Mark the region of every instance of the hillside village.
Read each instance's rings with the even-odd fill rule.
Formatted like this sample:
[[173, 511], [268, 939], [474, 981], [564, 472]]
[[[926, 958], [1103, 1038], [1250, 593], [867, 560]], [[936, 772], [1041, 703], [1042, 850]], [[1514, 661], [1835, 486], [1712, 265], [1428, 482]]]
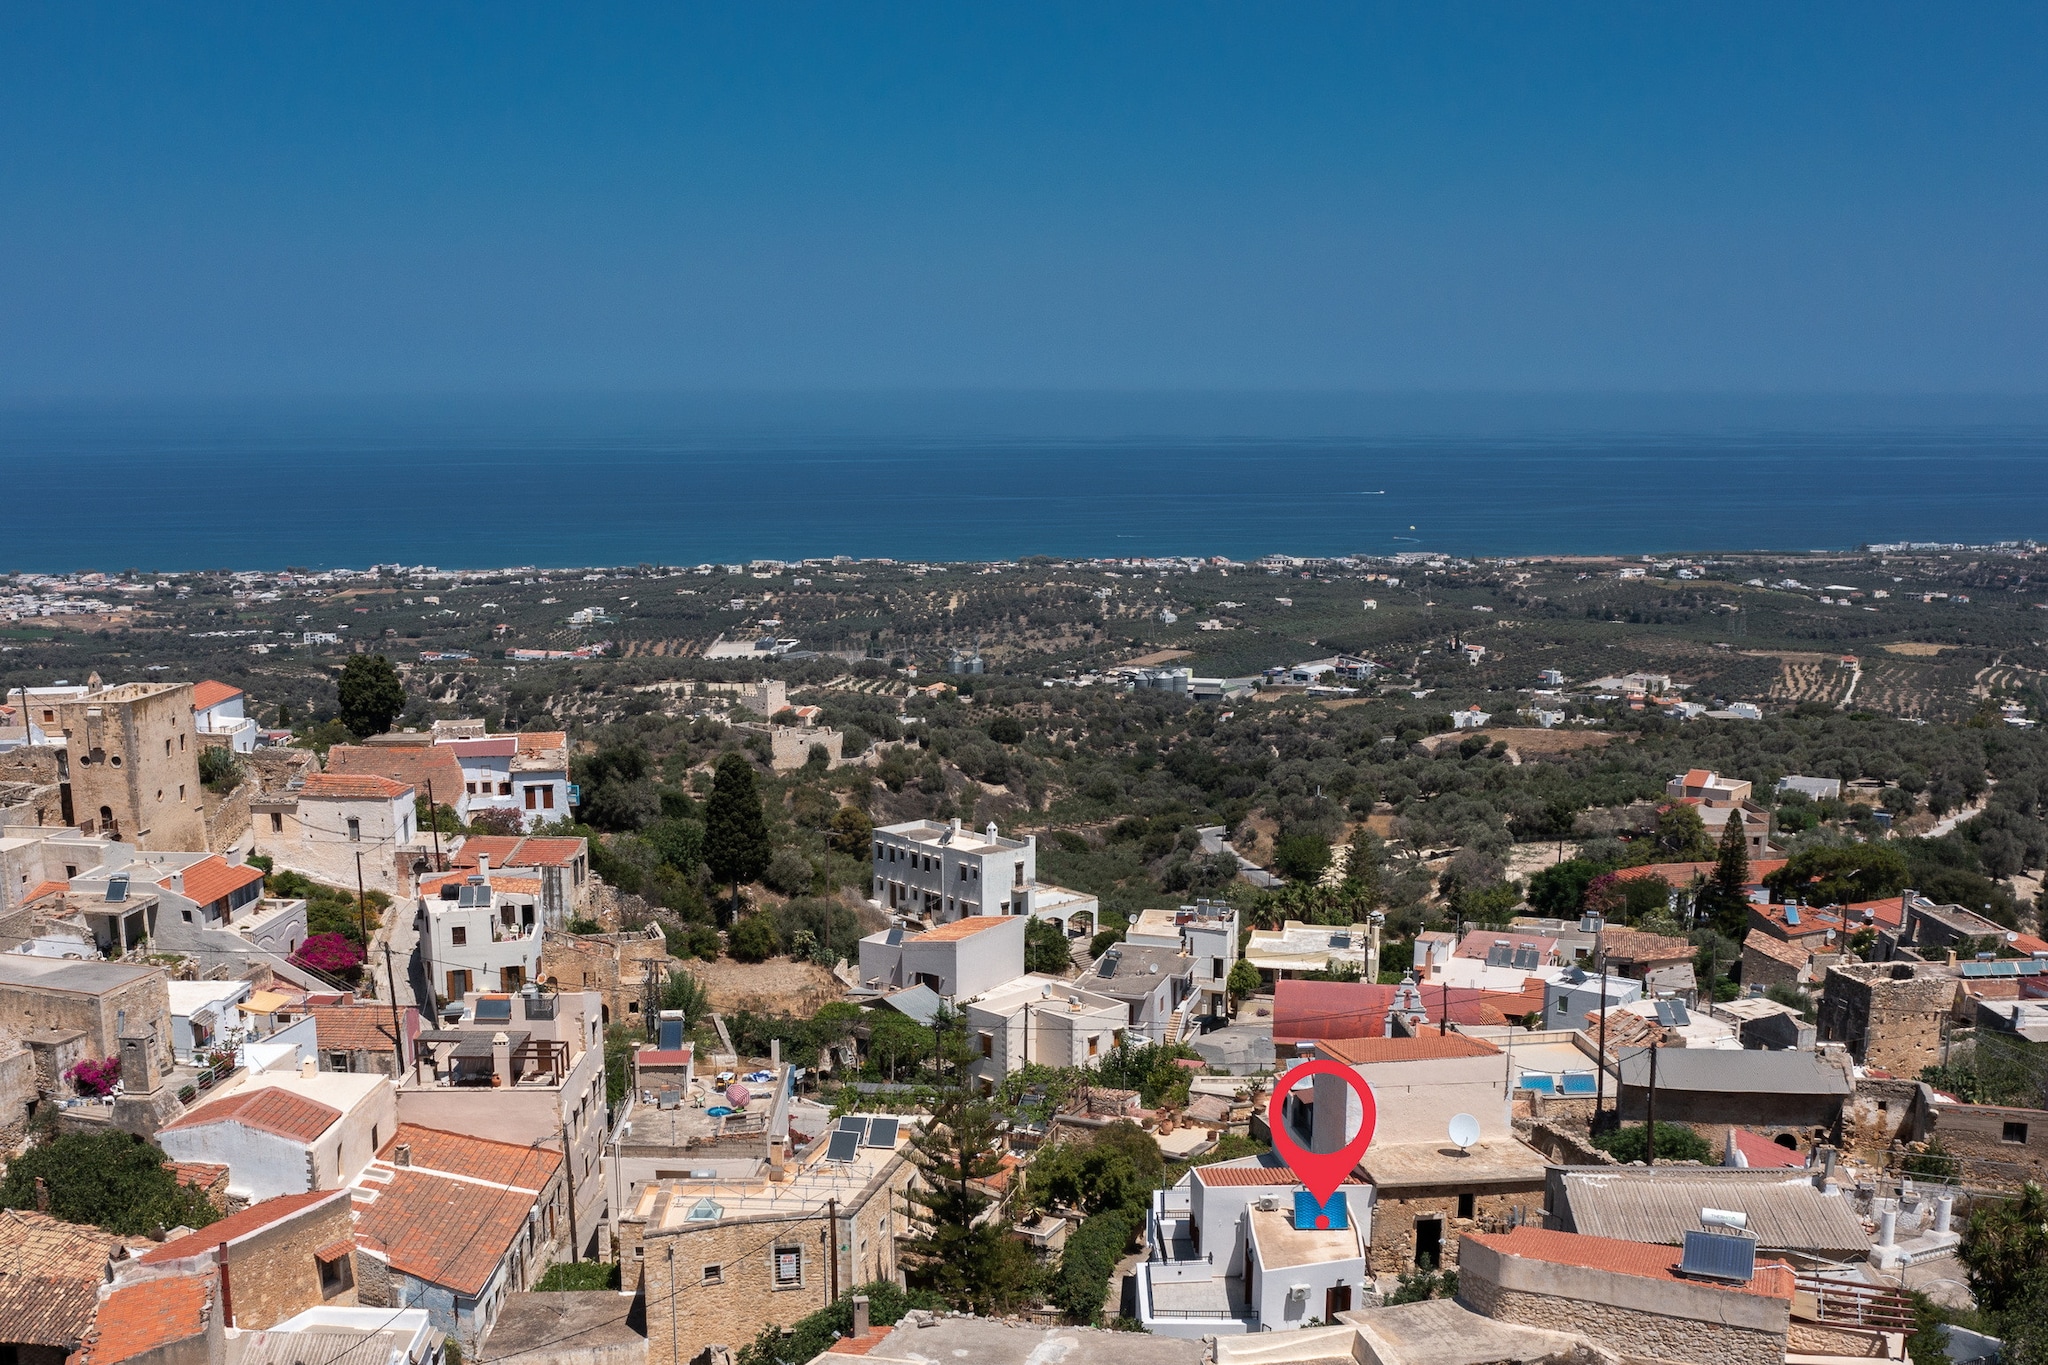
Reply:
[[[1472, 565], [1445, 559], [932, 567], [831, 561], [569, 575], [307, 574], [14, 580], [0, 743], [0, 1211], [0, 1348], [35, 1362], [548, 1361], [765, 1365], [828, 1358], [1482, 1365], [1497, 1361], [1965, 1361], [2048, 1352], [2043, 1185], [2048, 1146], [2048, 941], [2040, 937], [2048, 780], [2029, 548], [1881, 547], [1820, 573], [1740, 560]], [[1275, 1147], [1336, 1151], [1364, 1119], [1359, 1085], [1376, 1101], [1373, 1137], [1327, 1202], [1305, 1189]], [[671, 616], [635, 628], [633, 610], [659, 592]]]

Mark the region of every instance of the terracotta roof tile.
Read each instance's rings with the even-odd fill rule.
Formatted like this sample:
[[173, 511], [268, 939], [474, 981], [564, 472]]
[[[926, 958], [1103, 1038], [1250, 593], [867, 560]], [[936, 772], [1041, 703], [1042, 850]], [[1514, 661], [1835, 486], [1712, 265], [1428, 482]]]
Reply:
[[411, 1148], [411, 1166], [378, 1165], [376, 1178], [358, 1185], [357, 1242], [403, 1273], [467, 1294], [479, 1293], [525, 1228], [528, 1215], [561, 1165], [559, 1153], [402, 1124], [379, 1161], [388, 1164], [401, 1142]]
[[[1278, 1044], [1325, 1038], [1376, 1038], [1385, 1036], [1385, 1016], [1398, 988], [1370, 983], [1317, 982], [1283, 979], [1276, 985], [1273, 1018], [1273, 1036]], [[1498, 992], [1469, 987], [1422, 986], [1424, 1003], [1434, 1019], [1447, 1011], [1452, 1025], [1496, 1024], [1544, 1009], [1542, 979], [1527, 978], [1521, 992]]]
[[831, 1354], [865, 1356], [875, 1349], [893, 1333], [895, 1326], [874, 1326], [862, 1337], [840, 1337], [826, 1351]]
[[908, 941], [921, 942], [957, 941], [1000, 925], [1009, 917], [990, 915], [967, 916], [936, 927]]
[[68, 881], [56, 880], [46, 880], [32, 888], [22, 897], [22, 903], [26, 904], [48, 895], [60, 895], [68, 893], [69, 887]]
[[[489, 879], [493, 890], [509, 894], [540, 894], [542, 887], [540, 879], [500, 875], [494, 867]], [[473, 869], [459, 870], [422, 878], [419, 884], [420, 896], [431, 897], [437, 895], [443, 886], [450, 884], [461, 885], [467, 882], [468, 877], [476, 874]]]
[[154, 1247], [140, 1258], [144, 1264], [157, 1264], [198, 1255], [216, 1248], [223, 1242], [233, 1243], [319, 1205], [348, 1198], [348, 1190], [330, 1189], [279, 1196], [250, 1205], [241, 1211], [212, 1223], [185, 1236]]
[[[1301, 1184], [1299, 1178], [1286, 1166], [1255, 1166], [1214, 1165], [1194, 1167], [1194, 1177], [1208, 1187], [1289, 1186]], [[1344, 1184], [1358, 1184], [1367, 1183], [1354, 1176], [1347, 1175]]]
[[399, 1144], [410, 1146], [410, 1168], [435, 1171], [498, 1184], [512, 1185], [538, 1190], [544, 1187], [561, 1160], [558, 1152], [402, 1123], [379, 1154], [379, 1161], [393, 1162]]
[[1750, 1168], [1805, 1168], [1808, 1164], [1806, 1156], [1793, 1148], [1788, 1148], [1767, 1137], [1743, 1128], [1734, 1128], [1733, 1132], [1736, 1145]]
[[373, 774], [321, 772], [307, 775], [296, 795], [318, 799], [398, 799], [414, 791], [412, 784]]
[[224, 1181], [230, 1173], [230, 1167], [226, 1165], [196, 1162], [184, 1162], [172, 1160], [166, 1162], [167, 1168], [172, 1172], [178, 1183], [200, 1189], [205, 1192], [211, 1192], [216, 1184]]
[[1743, 943], [1744, 952], [1753, 951], [1797, 969], [1804, 970], [1811, 962], [1811, 951], [1806, 947], [1777, 937], [1760, 928], [1750, 930]]
[[1454, 1032], [1441, 1034], [1432, 1031], [1416, 1038], [1379, 1038], [1323, 1040], [1317, 1043], [1318, 1052], [1339, 1061], [1354, 1065], [1450, 1059], [1499, 1055], [1499, 1049], [1485, 1040]]
[[207, 680], [194, 684], [192, 704], [195, 711], [203, 711], [235, 697], [244, 695], [242, 689], [213, 680]]
[[1610, 962], [1653, 962], [1678, 960], [1691, 961], [1695, 951], [1689, 940], [1664, 936], [1626, 928], [1609, 928], [1604, 935], [1604, 952]]
[[354, 1004], [309, 1007], [308, 1012], [314, 1020], [318, 1046], [324, 1049], [364, 1050], [374, 1052], [392, 1052], [395, 1046], [390, 1034], [392, 1023], [391, 1011], [387, 1005]]
[[184, 869], [181, 881], [169, 877], [157, 884], [165, 890], [173, 890], [200, 905], [211, 905], [252, 884], [261, 882], [264, 875], [260, 868], [249, 865], [230, 865], [217, 854]]
[[566, 732], [552, 732], [522, 732], [517, 735], [517, 751], [521, 757], [536, 757], [556, 752], [567, 752], [568, 738]]
[[418, 796], [426, 797], [431, 782], [434, 798], [439, 805], [454, 806], [463, 794], [463, 778], [459, 760], [444, 746], [424, 744], [415, 746], [358, 746], [336, 745], [329, 750], [325, 769], [328, 773], [381, 776], [413, 787]]
[[1729, 1291], [1788, 1300], [1792, 1297], [1794, 1277], [1790, 1267], [1778, 1261], [1759, 1262], [1755, 1277], [1746, 1284], [1730, 1284], [1678, 1274], [1676, 1269], [1684, 1255], [1681, 1247], [1627, 1241], [1525, 1227], [1503, 1234], [1466, 1233], [1467, 1238], [1498, 1253], [1539, 1261], [1647, 1278], [1677, 1281]]
[[472, 869], [478, 866], [479, 854], [488, 854], [493, 867], [538, 867], [566, 865], [586, 852], [585, 841], [579, 838], [555, 837], [469, 836], [451, 859], [452, 867]]
[[31, 1210], [0, 1210], [0, 1317], [10, 1341], [72, 1349], [82, 1340], [97, 1306], [97, 1288], [105, 1282], [108, 1257], [120, 1240], [96, 1228], [74, 1225]]
[[186, 1113], [164, 1127], [165, 1131], [188, 1129], [227, 1121], [300, 1142], [312, 1142], [342, 1117], [340, 1110], [274, 1086], [268, 1086], [229, 1095]]
[[77, 1358], [84, 1365], [110, 1365], [204, 1333], [214, 1300], [214, 1277], [210, 1274], [148, 1280], [114, 1288], [99, 1305], [90, 1338]]

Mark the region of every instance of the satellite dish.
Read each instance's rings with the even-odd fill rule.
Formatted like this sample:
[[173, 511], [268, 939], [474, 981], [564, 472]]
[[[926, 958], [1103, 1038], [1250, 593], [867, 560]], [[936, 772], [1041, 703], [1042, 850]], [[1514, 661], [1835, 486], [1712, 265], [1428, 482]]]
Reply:
[[1460, 1113], [1453, 1116], [1448, 1125], [1449, 1137], [1463, 1152], [1479, 1141], [1481, 1133], [1479, 1121], [1470, 1114]]

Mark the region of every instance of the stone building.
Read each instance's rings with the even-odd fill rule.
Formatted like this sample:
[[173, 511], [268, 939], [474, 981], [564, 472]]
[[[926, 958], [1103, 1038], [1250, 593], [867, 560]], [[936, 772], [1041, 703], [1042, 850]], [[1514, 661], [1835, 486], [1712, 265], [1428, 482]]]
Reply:
[[620, 1223], [620, 1255], [629, 1286], [637, 1275], [647, 1312], [648, 1359], [691, 1358], [709, 1344], [739, 1349], [766, 1325], [787, 1326], [825, 1306], [855, 1285], [897, 1277], [896, 1242], [908, 1228], [902, 1195], [916, 1172], [905, 1156], [909, 1126], [886, 1118], [887, 1134], [868, 1128], [839, 1161], [823, 1138], [779, 1173], [771, 1169], [749, 1179], [656, 1181], [640, 1191], [636, 1206]]
[[358, 884], [398, 898], [410, 889], [409, 869], [413, 862], [431, 857], [431, 843], [415, 837], [415, 789], [408, 784], [373, 774], [343, 774], [316, 772], [283, 791], [265, 793], [251, 802], [254, 851], [273, 860], [275, 868], [296, 872], [323, 884], [354, 889]]
[[91, 687], [83, 698], [56, 703], [57, 724], [65, 738], [65, 759], [74, 823], [85, 832], [111, 834], [147, 850], [195, 850], [208, 848], [198, 765], [200, 747], [193, 724], [193, 688], [183, 683], [129, 683], [108, 687]]
[[[105, 961], [79, 961], [0, 953], [0, 1028], [12, 1030], [33, 1046], [44, 1045], [65, 1052], [69, 1060], [100, 1059], [119, 1056], [123, 1037], [154, 1038], [162, 1069], [173, 1066], [173, 1034], [169, 1010], [168, 978], [161, 968]], [[60, 1042], [67, 1038], [73, 1043], [67, 1050]]]
[[639, 930], [608, 934], [577, 934], [550, 929], [543, 934], [539, 976], [562, 989], [594, 991], [602, 996], [604, 1023], [642, 1022], [649, 980], [655, 981], [657, 993], [674, 961], [668, 955], [666, 938], [659, 924], [651, 923]]
[[1953, 970], [1941, 964], [1896, 961], [1879, 963], [1847, 963], [1828, 967], [1818, 1014], [1819, 1040], [1844, 1043], [1857, 1063], [1904, 1077], [1917, 1077], [1923, 1068], [1941, 1063], [1947, 1018], [1957, 991]]
[[235, 1328], [264, 1330], [317, 1306], [349, 1307], [357, 1304], [353, 1218], [350, 1191], [330, 1189], [263, 1200], [185, 1237], [159, 1244], [125, 1266], [163, 1273], [194, 1273], [216, 1271], [225, 1264], [231, 1277]]
[[1926, 1138], [1939, 1142], [1942, 1153], [1962, 1163], [1956, 1177], [1969, 1184], [2014, 1189], [2028, 1182], [2048, 1183], [2048, 1111], [2004, 1106], [1936, 1103], [1926, 1106]]
[[1459, 1302], [1497, 1321], [1580, 1334], [1628, 1357], [1712, 1365], [1781, 1365], [1786, 1356], [1794, 1287], [1792, 1269], [1779, 1263], [1760, 1263], [1747, 1281], [1721, 1282], [1679, 1275], [1680, 1249], [1524, 1227], [1502, 1234], [1467, 1234], [1460, 1249]]

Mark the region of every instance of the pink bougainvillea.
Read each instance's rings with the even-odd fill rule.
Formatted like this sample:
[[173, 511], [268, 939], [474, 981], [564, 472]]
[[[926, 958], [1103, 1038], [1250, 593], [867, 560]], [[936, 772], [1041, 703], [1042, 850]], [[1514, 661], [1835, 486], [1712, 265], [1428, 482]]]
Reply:
[[311, 970], [333, 976], [347, 976], [356, 972], [365, 960], [362, 950], [341, 933], [311, 934], [291, 957], [294, 962]]
[[117, 1056], [98, 1060], [83, 1060], [64, 1071], [64, 1077], [72, 1083], [80, 1095], [103, 1097], [112, 1094], [120, 1077], [121, 1064]]

